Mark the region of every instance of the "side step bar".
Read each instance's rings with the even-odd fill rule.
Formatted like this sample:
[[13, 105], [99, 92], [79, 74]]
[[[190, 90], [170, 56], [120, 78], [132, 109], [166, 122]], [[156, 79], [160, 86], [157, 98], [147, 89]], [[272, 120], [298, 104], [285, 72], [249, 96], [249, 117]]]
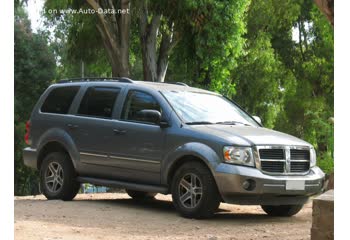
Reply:
[[124, 188], [137, 191], [151, 192], [158, 193], [167, 194], [169, 193], [168, 188], [160, 186], [149, 185], [134, 183], [127, 182], [115, 180], [101, 179], [97, 178], [85, 177], [77, 177], [77, 181], [81, 183], [87, 183], [104, 186], [111, 187], [117, 187]]

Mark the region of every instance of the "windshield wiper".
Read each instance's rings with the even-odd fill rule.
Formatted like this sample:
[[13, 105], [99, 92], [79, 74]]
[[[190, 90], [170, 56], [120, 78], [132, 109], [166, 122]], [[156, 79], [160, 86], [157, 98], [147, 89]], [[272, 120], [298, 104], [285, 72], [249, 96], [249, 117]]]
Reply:
[[205, 121], [194, 121], [192, 122], [186, 122], [187, 125], [200, 125], [215, 124], [213, 122]]
[[237, 121], [223, 121], [219, 122], [216, 122], [216, 124], [232, 125], [242, 124], [243, 125], [247, 126], [251, 126], [251, 125]]

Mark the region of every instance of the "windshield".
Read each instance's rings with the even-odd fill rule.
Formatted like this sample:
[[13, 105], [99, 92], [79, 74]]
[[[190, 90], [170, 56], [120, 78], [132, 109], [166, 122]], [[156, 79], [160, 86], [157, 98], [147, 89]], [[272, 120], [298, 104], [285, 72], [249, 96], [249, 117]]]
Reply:
[[178, 115], [185, 123], [190, 124], [225, 124], [242, 125], [259, 126], [250, 116], [243, 111], [237, 106], [228, 100], [221, 96], [211, 94], [192, 92], [180, 91], [182, 92], [172, 91], [162, 91], [163, 94], [168, 101], [174, 109]]

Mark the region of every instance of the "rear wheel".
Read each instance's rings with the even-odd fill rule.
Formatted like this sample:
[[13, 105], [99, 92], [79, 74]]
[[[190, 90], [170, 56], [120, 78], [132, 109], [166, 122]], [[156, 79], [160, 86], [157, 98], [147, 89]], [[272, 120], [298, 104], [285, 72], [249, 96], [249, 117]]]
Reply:
[[262, 205], [261, 207], [268, 215], [272, 216], [276, 216], [289, 217], [294, 215], [298, 213], [303, 207], [303, 205], [276, 205], [278, 206], [270, 205]]
[[75, 197], [79, 190], [80, 186], [79, 182], [76, 181], [76, 174], [72, 163], [68, 155], [64, 153], [60, 152], [54, 152], [48, 154], [44, 159], [40, 169], [40, 186], [45, 197], [50, 200], [52, 199], [71, 200]]
[[147, 199], [154, 199], [154, 197], [155, 197], [157, 193], [153, 193], [138, 191], [126, 189], [127, 194], [134, 199], [138, 200]]
[[212, 216], [217, 209], [220, 203], [220, 196], [215, 181], [208, 168], [201, 163], [197, 162], [188, 162], [181, 166], [175, 173], [172, 184], [172, 193], [173, 203], [178, 212], [184, 217], [189, 218], [207, 218]]

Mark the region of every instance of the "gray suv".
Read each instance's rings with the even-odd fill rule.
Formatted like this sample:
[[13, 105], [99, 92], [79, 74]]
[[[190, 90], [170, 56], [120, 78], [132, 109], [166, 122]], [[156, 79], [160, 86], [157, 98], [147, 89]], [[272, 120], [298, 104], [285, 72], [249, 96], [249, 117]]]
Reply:
[[323, 189], [325, 175], [316, 165], [316, 155], [313, 146], [298, 138], [262, 127], [258, 117], [252, 117], [234, 102], [216, 93], [188, 86], [182, 83], [162, 83], [135, 81], [125, 78], [117, 79], [94, 79], [66, 80], [50, 86], [39, 99], [26, 126], [25, 142], [29, 145], [23, 151], [24, 163], [28, 166], [40, 170], [40, 185], [44, 195], [49, 199], [72, 200], [77, 194], [82, 183], [124, 188], [131, 197], [136, 199], [153, 198], [157, 193], [172, 194], [173, 204], [182, 216], [193, 218], [203, 218], [212, 216], [221, 202], [240, 204], [260, 205], [267, 214], [275, 216], [291, 216], [299, 212], [310, 196], [320, 193]]

